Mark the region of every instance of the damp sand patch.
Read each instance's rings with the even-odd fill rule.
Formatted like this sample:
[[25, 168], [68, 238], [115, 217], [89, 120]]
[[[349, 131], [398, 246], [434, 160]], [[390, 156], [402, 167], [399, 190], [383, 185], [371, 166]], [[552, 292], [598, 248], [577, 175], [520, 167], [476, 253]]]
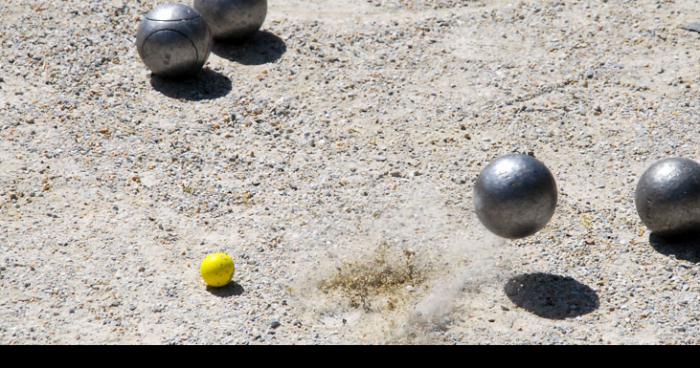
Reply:
[[405, 249], [392, 249], [386, 244], [382, 244], [367, 259], [350, 261], [338, 266], [329, 278], [319, 281], [318, 288], [325, 294], [329, 296], [337, 296], [350, 307], [368, 312], [392, 311], [403, 305], [410, 296], [423, 286], [428, 278], [426, 269], [417, 263], [415, 251]]

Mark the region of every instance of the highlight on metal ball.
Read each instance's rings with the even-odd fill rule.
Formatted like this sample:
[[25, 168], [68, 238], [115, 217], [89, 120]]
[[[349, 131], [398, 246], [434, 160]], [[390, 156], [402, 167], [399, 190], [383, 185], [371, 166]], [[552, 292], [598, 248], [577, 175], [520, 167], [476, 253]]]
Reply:
[[144, 16], [139, 26], [137, 37], [137, 47], [139, 55], [146, 66], [157, 76], [169, 78], [194, 75], [200, 71], [210, 55], [212, 42], [210, 30], [204, 19], [193, 9], [187, 6], [178, 4], [165, 4], [157, 7]]
[[556, 207], [558, 194], [554, 177], [548, 168], [541, 162], [530, 155], [518, 154], [508, 154], [493, 161], [482, 170], [475, 184], [474, 191], [474, 199], [476, 214], [482, 224], [491, 232], [501, 237], [513, 239], [525, 237], [533, 234], [542, 229], [552, 217]]
[[640, 218], [647, 228], [658, 235], [665, 236], [682, 235], [686, 233], [697, 233], [700, 229], [700, 164], [692, 160], [684, 158], [667, 158], [658, 161], [653, 164], [642, 174], [637, 185], [635, 195], [635, 205]]
[[214, 39], [221, 40], [240, 40], [250, 37], [260, 29], [265, 20], [267, 13], [267, 0], [194, 0], [193, 5], [195, 9], [199, 12], [209, 25]]

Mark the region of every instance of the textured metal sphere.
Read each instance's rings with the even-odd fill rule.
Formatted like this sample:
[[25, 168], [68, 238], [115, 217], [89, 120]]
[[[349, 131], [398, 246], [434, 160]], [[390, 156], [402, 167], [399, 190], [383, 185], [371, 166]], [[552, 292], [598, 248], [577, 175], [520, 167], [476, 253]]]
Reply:
[[660, 235], [675, 235], [693, 232], [700, 230], [700, 164], [692, 160], [681, 158], [668, 158], [656, 162], [645, 171], [638, 182], [635, 195], [635, 203], [637, 211], [642, 221], [651, 231]]
[[260, 29], [266, 17], [267, 11], [267, 0], [194, 0], [193, 6], [202, 16], [208, 24], [215, 39], [229, 39], [233, 40], [246, 38], [251, 36]]
[[139, 55], [148, 68], [156, 75], [163, 77], [176, 77], [197, 74], [201, 69], [211, 53], [211, 34], [205, 21], [195, 10], [187, 6], [176, 4], [165, 4], [159, 6], [144, 16], [139, 27], [137, 37], [137, 46]]
[[525, 237], [534, 234], [545, 226], [554, 214], [557, 201], [557, 189], [555, 180], [552, 174], [544, 164], [530, 155], [511, 154], [500, 157], [492, 162], [483, 169], [475, 185], [474, 192], [474, 198], [476, 213], [482, 224], [492, 232], [499, 236], [512, 239]]

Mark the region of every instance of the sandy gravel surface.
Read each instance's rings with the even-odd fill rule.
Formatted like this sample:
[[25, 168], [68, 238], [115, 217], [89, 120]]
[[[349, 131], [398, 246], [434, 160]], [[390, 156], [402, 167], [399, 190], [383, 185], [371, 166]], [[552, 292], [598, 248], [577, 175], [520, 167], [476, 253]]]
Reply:
[[[217, 44], [201, 79], [178, 84], [152, 78], [138, 58], [134, 44], [138, 21], [158, 0], [4, 0], [0, 6], [0, 343], [178, 343], [197, 344], [344, 343], [700, 343], [700, 252], [694, 243], [679, 247], [652, 239], [635, 214], [633, 194], [638, 176], [654, 161], [671, 155], [700, 159], [697, 143], [700, 138], [700, 35], [680, 28], [700, 18], [700, 4], [695, 0], [586, 1], [334, 0], [270, 0], [265, 30], [246, 46]], [[559, 182], [559, 204], [552, 222], [536, 236], [516, 241], [503, 241], [486, 232], [473, 214], [472, 185], [481, 168], [492, 159], [509, 152], [530, 152], [548, 165]], [[237, 261], [236, 283], [221, 290], [207, 290], [198, 276], [199, 263], [208, 252], [227, 251]]]

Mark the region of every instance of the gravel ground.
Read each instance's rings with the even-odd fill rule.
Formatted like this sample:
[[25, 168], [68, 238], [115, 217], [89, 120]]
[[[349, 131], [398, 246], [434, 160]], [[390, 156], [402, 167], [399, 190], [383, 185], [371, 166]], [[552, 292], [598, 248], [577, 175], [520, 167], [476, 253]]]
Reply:
[[[200, 79], [177, 83], [152, 78], [137, 56], [134, 41], [139, 18], [159, 1], [93, 0], [8, 0], [0, 5], [0, 343], [314, 344], [329, 343], [546, 343], [700, 343], [700, 252], [695, 241], [678, 246], [653, 239], [637, 217], [632, 196], [638, 177], [650, 163], [670, 155], [699, 159], [700, 73], [700, 35], [680, 28], [700, 18], [700, 4], [695, 0], [584, 1], [336, 0], [269, 0], [269, 14], [262, 32], [245, 45], [217, 44]], [[473, 213], [472, 185], [480, 170], [492, 159], [509, 152], [530, 152], [547, 164], [557, 178], [561, 198], [553, 221], [537, 235], [517, 241], [500, 240], [484, 231]], [[235, 284], [219, 290], [207, 290], [198, 276], [199, 263], [208, 252], [227, 251], [237, 261]]]

